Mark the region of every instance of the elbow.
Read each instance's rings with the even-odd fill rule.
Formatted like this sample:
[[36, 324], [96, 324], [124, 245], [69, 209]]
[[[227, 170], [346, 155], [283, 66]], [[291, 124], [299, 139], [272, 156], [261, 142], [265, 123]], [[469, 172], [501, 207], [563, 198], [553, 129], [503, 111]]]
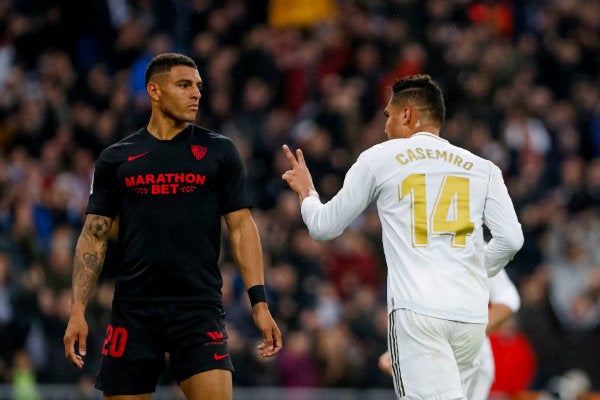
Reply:
[[512, 304], [511, 309], [513, 313], [513, 314], [517, 313], [520, 308], [521, 304], [520, 298], [517, 294], [517, 297], [514, 303]]
[[303, 213], [303, 220], [308, 230], [311, 237], [315, 240], [321, 241], [325, 241], [333, 239], [341, 234], [338, 227], [330, 221], [326, 219], [319, 219], [314, 216], [310, 217]]
[[512, 249], [515, 254], [521, 249], [524, 243], [524, 238], [523, 234], [521, 230], [519, 230], [518, 233], [511, 237], [508, 241], [508, 246]]
[[510, 257], [508, 259], [512, 259], [517, 252], [521, 249], [524, 243], [524, 237], [520, 228], [519, 230], [496, 237], [498, 247], [496, 247]]
[[309, 233], [311, 237], [315, 240], [320, 241], [325, 241], [333, 239], [338, 235], [334, 235], [329, 232], [321, 230], [313, 229], [309, 229]]
[[310, 236], [315, 240], [321, 241], [325, 241], [333, 239], [340, 235], [342, 232], [335, 228], [326, 224], [320, 223], [316, 223], [309, 221], [306, 225], [308, 229]]

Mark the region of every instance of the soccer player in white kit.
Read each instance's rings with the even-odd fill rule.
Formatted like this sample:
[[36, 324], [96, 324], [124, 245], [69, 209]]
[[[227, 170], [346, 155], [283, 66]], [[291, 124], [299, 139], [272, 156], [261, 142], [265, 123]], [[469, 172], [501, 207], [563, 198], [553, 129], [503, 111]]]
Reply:
[[[347, 173], [341, 190], [326, 204], [321, 203], [301, 150], [297, 149], [294, 155], [285, 144], [283, 148], [292, 168], [281, 176], [300, 197], [302, 217], [312, 237], [318, 240], [329, 240], [339, 235], [372, 201], [376, 201], [383, 232], [382, 239], [388, 270], [387, 288], [389, 320], [388, 345], [392, 361], [394, 385], [398, 399], [465, 399], [478, 367], [478, 354], [485, 336], [485, 327], [488, 321], [488, 278], [496, 275], [523, 245], [523, 234], [499, 168], [489, 161], [451, 144], [439, 136], [446, 110], [441, 89], [428, 75], [412, 75], [394, 83], [390, 100], [384, 111], [387, 118], [385, 132], [389, 140], [374, 146], [363, 152]], [[489, 228], [493, 238], [486, 244], [483, 237], [483, 223]]]
[[[473, 383], [467, 396], [468, 400], [484, 400], [488, 399], [490, 390], [495, 378], [495, 371], [494, 358], [489, 337], [490, 334], [494, 332], [516, 312], [520, 306], [520, 298], [516, 288], [504, 270], [502, 270], [495, 276], [488, 279], [488, 283], [490, 291], [489, 321], [486, 327], [486, 338], [480, 351], [478, 356], [480, 361], [479, 366], [474, 378]], [[379, 366], [382, 370], [390, 375], [393, 373], [389, 351], [381, 355], [379, 359]]]
[[488, 322], [486, 329], [486, 338], [480, 351], [480, 365], [468, 394], [469, 400], [484, 400], [488, 399], [490, 390], [495, 378], [495, 372], [494, 359], [491, 344], [488, 336], [499, 329], [501, 325], [509, 319], [511, 315], [518, 311], [520, 304], [520, 297], [516, 288], [504, 270], [502, 270], [495, 277], [488, 279], [490, 298], [490, 302]]

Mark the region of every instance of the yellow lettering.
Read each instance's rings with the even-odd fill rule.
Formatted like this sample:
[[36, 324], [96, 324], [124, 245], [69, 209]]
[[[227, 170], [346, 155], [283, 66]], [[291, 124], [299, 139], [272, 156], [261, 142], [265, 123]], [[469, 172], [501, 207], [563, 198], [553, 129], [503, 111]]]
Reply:
[[404, 155], [402, 153], [398, 153], [395, 158], [399, 163], [403, 164], [403, 165], [408, 163], [408, 160], [403, 159]]
[[460, 156], [456, 156], [454, 161], [453, 164], [459, 166], [457, 167], [461, 167], [462, 161], [463, 161], [461, 157]]
[[418, 159], [418, 158], [415, 154], [411, 149], [408, 149], [407, 152], [409, 159], [409, 161], [413, 161]]
[[447, 158], [447, 152], [445, 151], [441, 152], [440, 150], [436, 150], [436, 158], [439, 159], [443, 159], [444, 161], [448, 161]]

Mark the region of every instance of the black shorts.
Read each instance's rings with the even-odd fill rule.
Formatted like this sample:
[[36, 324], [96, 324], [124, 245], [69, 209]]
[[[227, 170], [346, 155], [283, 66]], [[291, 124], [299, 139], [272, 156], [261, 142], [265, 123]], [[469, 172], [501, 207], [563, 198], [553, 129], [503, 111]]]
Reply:
[[216, 369], [234, 370], [227, 344], [227, 335], [224, 323], [224, 314], [207, 310], [196, 305], [155, 305], [114, 303], [102, 350], [102, 356], [96, 380], [96, 388], [103, 391], [105, 395], [128, 395], [154, 392], [159, 378], [165, 369], [165, 353], [168, 353], [170, 366], [178, 382], [182, 381], [200, 372]]

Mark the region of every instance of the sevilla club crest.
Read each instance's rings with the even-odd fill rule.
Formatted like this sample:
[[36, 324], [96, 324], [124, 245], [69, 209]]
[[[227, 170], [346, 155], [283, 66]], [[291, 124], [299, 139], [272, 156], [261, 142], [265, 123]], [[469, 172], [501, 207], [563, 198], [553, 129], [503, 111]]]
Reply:
[[207, 147], [198, 145], [191, 145], [191, 151], [194, 156], [197, 160], [200, 160], [206, 155], [207, 151]]

